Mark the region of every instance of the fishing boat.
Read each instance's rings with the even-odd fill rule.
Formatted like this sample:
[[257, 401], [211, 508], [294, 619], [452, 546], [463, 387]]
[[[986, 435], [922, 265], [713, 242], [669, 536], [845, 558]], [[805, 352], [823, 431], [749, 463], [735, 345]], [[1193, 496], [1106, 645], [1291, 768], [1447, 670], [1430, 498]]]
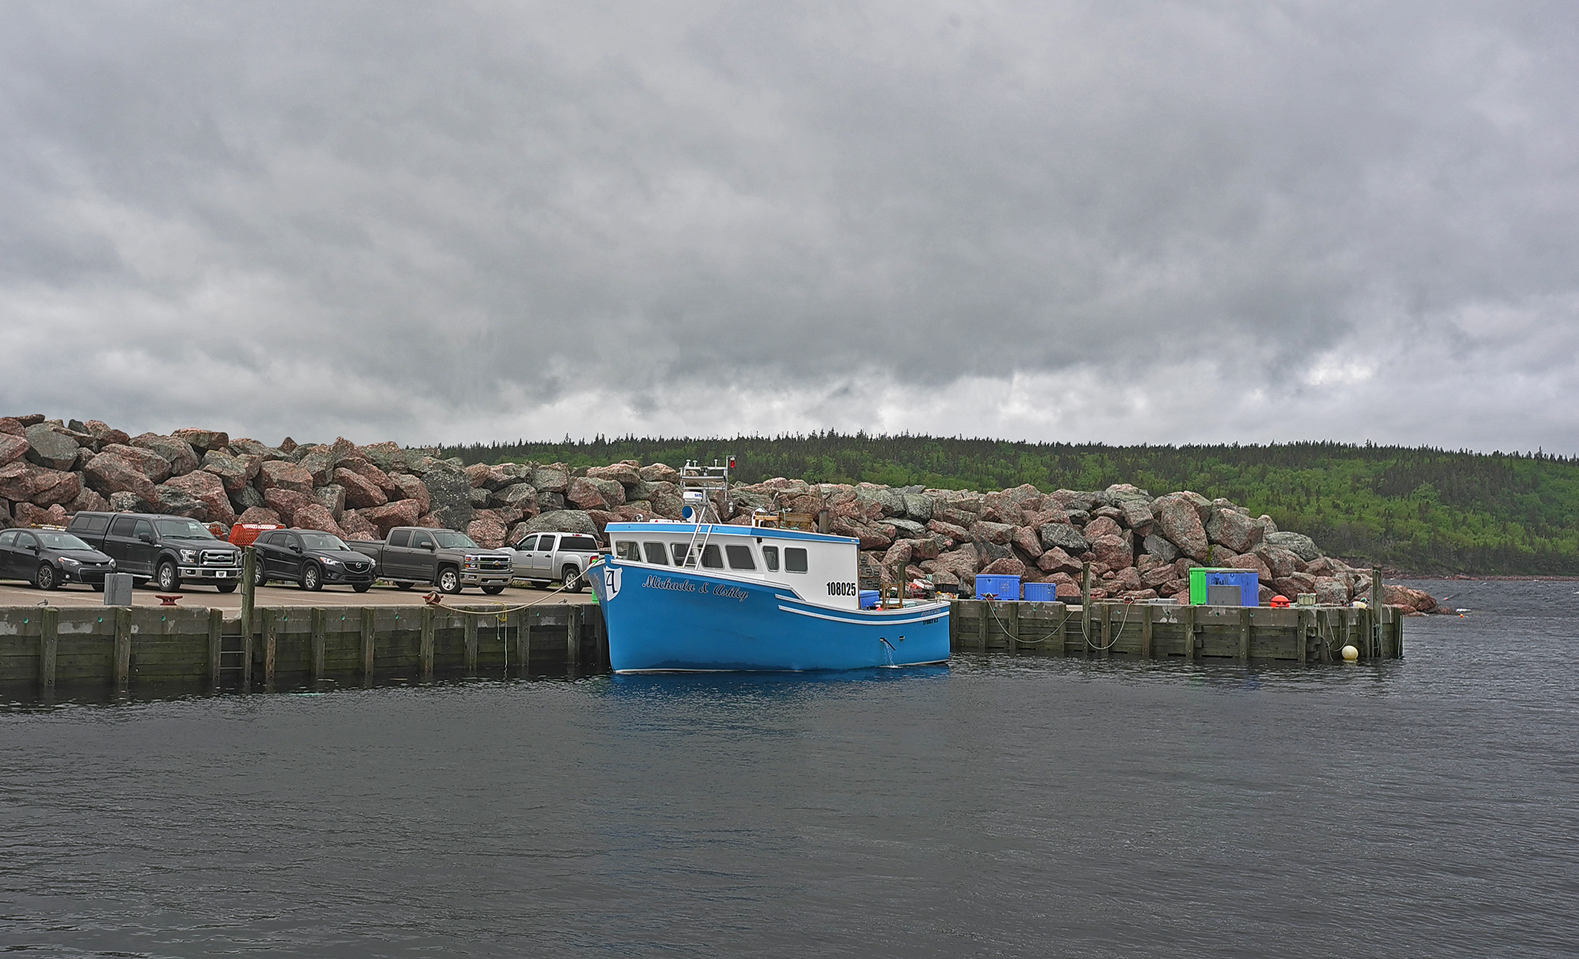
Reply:
[[948, 603], [873, 591], [877, 601], [863, 603], [857, 575], [858, 540], [811, 530], [784, 512], [757, 511], [747, 522], [727, 523], [729, 461], [706, 468], [689, 461], [681, 472], [682, 519], [611, 523], [606, 528], [611, 552], [590, 566], [586, 574], [604, 611], [611, 668], [617, 673], [677, 671], [802, 671], [914, 666], [948, 661]]

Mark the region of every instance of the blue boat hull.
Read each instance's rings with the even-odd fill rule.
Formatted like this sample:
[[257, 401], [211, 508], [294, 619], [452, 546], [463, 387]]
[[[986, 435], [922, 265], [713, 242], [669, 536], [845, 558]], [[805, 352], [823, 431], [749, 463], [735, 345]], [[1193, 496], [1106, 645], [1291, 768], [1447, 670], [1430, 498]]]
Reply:
[[942, 602], [889, 610], [834, 610], [803, 602], [782, 587], [706, 575], [694, 570], [658, 570], [607, 560], [589, 570], [589, 578], [604, 610], [611, 668], [616, 672], [717, 670], [789, 671], [854, 669], [944, 663], [949, 657], [948, 606]]

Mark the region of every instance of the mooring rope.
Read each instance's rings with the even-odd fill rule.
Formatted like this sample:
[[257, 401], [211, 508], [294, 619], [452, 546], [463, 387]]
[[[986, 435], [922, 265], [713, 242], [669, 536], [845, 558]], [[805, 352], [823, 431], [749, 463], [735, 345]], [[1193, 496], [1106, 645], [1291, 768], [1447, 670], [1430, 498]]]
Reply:
[[[1010, 632], [1003, 623], [991, 601], [987, 601], [989, 612], [998, 629], [1005, 637], [1022, 646], [1041, 646], [1056, 635], [1061, 635], [1064, 626], [1073, 615], [1066, 605], [1065, 615], [1048, 633], [1039, 639], [1027, 641]], [[1081, 635], [1087, 647], [1097, 651], [1112, 650], [1122, 636], [1132, 604], [1126, 602], [1118, 629], [1110, 642], [1105, 645], [1099, 645], [1092, 642], [1088, 625], [1084, 615], [1081, 620]]]

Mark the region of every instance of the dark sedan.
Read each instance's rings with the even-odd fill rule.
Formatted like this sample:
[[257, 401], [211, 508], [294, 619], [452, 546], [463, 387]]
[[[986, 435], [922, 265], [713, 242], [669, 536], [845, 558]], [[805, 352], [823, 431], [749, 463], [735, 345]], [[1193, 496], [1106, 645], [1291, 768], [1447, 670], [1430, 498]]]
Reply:
[[256, 554], [255, 582], [259, 587], [272, 580], [290, 580], [309, 590], [319, 590], [325, 585], [350, 585], [357, 592], [367, 592], [375, 579], [372, 559], [363, 554], [353, 550], [333, 534], [318, 531], [276, 529], [259, 533], [253, 544]]
[[93, 548], [74, 534], [58, 530], [36, 529], [9, 529], [0, 532], [0, 578], [25, 579], [40, 589], [53, 590], [66, 583], [81, 583], [102, 591], [106, 575], [116, 570], [114, 559]]

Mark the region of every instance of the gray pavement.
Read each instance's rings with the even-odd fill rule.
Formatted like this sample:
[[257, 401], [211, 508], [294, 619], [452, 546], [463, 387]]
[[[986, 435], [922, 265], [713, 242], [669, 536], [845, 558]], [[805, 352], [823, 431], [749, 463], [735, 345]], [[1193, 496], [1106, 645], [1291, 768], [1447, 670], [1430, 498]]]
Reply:
[[[255, 605], [259, 607], [288, 606], [421, 606], [432, 588], [415, 587], [409, 590], [401, 590], [380, 583], [365, 593], [358, 594], [348, 587], [327, 586], [315, 593], [292, 586], [269, 585], [256, 590]], [[443, 604], [459, 606], [502, 604], [510, 606], [592, 603], [590, 589], [575, 594], [543, 588], [511, 586], [496, 596], [487, 595], [473, 587], [455, 595], [442, 595]], [[103, 594], [75, 584], [50, 591], [43, 591], [15, 581], [0, 582], [0, 607], [27, 607], [45, 605], [61, 608], [103, 605]], [[179, 606], [194, 608], [215, 608], [240, 612], [241, 591], [225, 594], [207, 586], [193, 586], [176, 591]], [[150, 587], [133, 589], [133, 606], [161, 606], [157, 590]]]

